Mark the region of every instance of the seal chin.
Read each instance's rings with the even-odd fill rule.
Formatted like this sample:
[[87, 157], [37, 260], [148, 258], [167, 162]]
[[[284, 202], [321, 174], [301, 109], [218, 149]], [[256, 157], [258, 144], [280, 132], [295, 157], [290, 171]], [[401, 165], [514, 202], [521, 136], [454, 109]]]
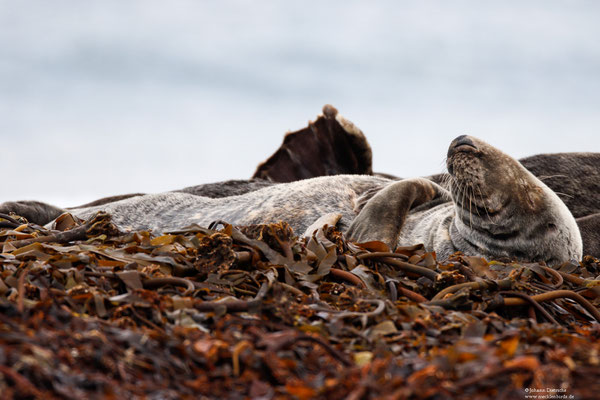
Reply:
[[574, 218], [557, 195], [522, 166], [519, 162], [479, 139], [464, 135], [453, 140], [448, 150], [447, 165], [450, 177], [450, 189], [455, 205], [456, 218], [454, 224], [454, 234], [459, 235], [467, 248], [471, 248], [473, 253], [491, 257], [507, 257], [516, 258], [522, 261], [543, 261], [554, 264], [574, 259], [580, 259], [582, 254], [581, 237]]

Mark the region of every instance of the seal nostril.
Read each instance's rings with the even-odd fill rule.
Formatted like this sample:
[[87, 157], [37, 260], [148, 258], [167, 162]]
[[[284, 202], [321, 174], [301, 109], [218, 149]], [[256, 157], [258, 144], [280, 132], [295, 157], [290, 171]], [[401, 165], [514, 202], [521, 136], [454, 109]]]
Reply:
[[465, 135], [461, 135], [454, 139], [451, 146], [452, 148], [456, 148], [462, 146], [468, 146], [477, 149], [476, 145], [473, 142], [469, 136]]
[[466, 135], [461, 135], [452, 141], [449, 147], [447, 155], [448, 158], [452, 157], [455, 153], [462, 152], [473, 152], [478, 150], [478, 148], [470, 137]]

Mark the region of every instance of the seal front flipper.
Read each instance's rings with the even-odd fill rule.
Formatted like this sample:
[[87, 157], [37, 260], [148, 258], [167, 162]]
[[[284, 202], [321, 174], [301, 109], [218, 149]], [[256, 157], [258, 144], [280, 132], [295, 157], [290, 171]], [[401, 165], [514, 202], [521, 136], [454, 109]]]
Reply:
[[424, 178], [413, 178], [391, 183], [372, 197], [364, 206], [358, 215], [352, 222], [346, 233], [347, 237], [357, 242], [382, 241], [392, 249], [397, 246], [398, 238], [406, 217], [411, 209], [440, 197], [450, 199], [448, 192], [440, 186]]
[[361, 130], [339, 114], [337, 109], [330, 105], [324, 105], [323, 114], [306, 128], [286, 134], [281, 147], [265, 161], [258, 166], [252, 178], [267, 180], [273, 182], [290, 182], [320, 176], [346, 174], [363, 174], [372, 175], [372, 151], [370, 145]]

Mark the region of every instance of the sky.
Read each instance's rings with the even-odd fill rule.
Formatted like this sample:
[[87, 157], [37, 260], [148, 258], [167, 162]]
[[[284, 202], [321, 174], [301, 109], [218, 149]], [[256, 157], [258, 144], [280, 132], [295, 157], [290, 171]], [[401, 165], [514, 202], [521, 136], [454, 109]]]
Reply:
[[318, 116], [324, 104], [331, 104], [364, 132], [373, 149], [374, 170], [406, 177], [442, 172], [447, 146], [453, 138], [464, 133], [477, 136], [517, 158], [540, 153], [571, 151], [600, 151], [600, 45], [600, 1], [510, 0], [318, 1], [235, 0], [204, 1], [106, 0], [0, 1], [0, 131], [2, 178], [0, 201], [33, 199], [70, 207], [105, 196], [133, 192], [161, 192], [198, 184], [251, 176], [257, 165], [277, 149], [285, 133], [299, 129]]

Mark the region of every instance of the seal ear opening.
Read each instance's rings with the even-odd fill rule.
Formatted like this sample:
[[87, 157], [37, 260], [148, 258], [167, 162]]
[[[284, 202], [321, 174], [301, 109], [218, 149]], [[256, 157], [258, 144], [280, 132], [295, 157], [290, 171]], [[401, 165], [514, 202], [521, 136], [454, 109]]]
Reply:
[[372, 150], [364, 134], [352, 123], [341, 116], [335, 107], [326, 104], [323, 108], [323, 115], [319, 116], [316, 121], [310, 122], [306, 128], [286, 134], [282, 144], [278, 150], [265, 161], [258, 166], [252, 178], [264, 179], [275, 182], [289, 182], [319, 176], [343, 174], [363, 174], [372, 175]]

